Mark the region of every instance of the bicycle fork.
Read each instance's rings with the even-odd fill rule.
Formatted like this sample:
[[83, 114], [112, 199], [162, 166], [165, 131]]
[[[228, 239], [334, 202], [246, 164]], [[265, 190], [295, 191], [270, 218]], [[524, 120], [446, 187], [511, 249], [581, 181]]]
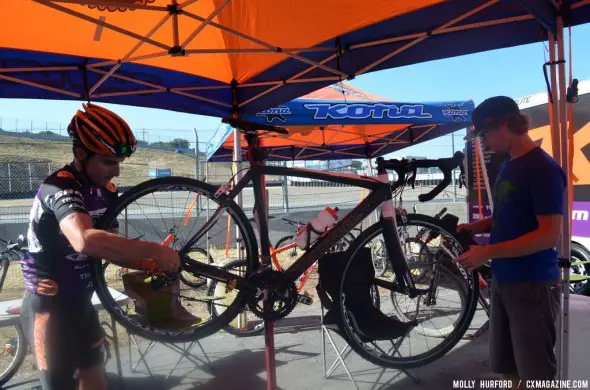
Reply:
[[[390, 193], [390, 197], [381, 204], [381, 212], [384, 223], [384, 241], [392, 267], [399, 285], [400, 292], [407, 292], [409, 298], [413, 298], [425, 292], [416, 288], [412, 275], [407, 265], [402, 247], [399, 239], [395, 212], [394, 201]], [[389, 183], [389, 178], [387, 172], [385, 171], [377, 175], [378, 180], [384, 183]]]

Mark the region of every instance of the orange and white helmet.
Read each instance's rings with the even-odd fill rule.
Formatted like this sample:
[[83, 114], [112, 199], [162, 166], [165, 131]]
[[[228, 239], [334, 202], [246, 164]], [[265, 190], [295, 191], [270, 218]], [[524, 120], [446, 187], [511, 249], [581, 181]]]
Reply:
[[72, 119], [68, 127], [68, 133], [70, 137], [75, 143], [79, 143], [90, 151], [100, 155], [112, 157], [129, 157], [136, 150], [136, 141], [133, 133], [128, 124], [114, 112], [94, 104], [89, 103], [83, 105], [85, 112], [78, 110]]

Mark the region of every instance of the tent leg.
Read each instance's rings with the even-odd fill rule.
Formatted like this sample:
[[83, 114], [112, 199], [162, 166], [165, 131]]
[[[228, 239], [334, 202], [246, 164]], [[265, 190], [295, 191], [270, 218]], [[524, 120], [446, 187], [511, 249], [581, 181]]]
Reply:
[[[557, 19], [557, 47], [558, 63], [559, 101], [559, 115], [560, 129], [559, 134], [561, 154], [560, 155], [560, 164], [565, 173], [566, 179], [566, 183], [569, 183], [570, 175], [568, 149], [568, 142], [566, 90], [565, 59], [563, 18], [560, 15]], [[558, 340], [561, 340], [559, 360], [558, 361], [558, 379], [563, 380], [568, 380], [569, 334], [569, 320], [568, 316], [569, 308], [569, 282], [570, 272], [569, 266], [562, 269], [563, 273], [562, 293], [563, 293], [562, 309], [560, 317], [561, 330]], [[570, 218], [571, 214], [570, 209], [569, 194], [564, 197], [564, 217], [562, 226], [561, 243], [561, 258], [570, 260], [571, 246]]]
[[479, 162], [483, 176], [484, 184], [485, 187], [489, 205], [492, 212], [493, 208], [493, 200], [489, 178], [485, 161], [485, 157], [483, 152], [483, 148], [480, 140], [478, 136], [474, 140], [475, 146], [478, 151], [480, 161]]

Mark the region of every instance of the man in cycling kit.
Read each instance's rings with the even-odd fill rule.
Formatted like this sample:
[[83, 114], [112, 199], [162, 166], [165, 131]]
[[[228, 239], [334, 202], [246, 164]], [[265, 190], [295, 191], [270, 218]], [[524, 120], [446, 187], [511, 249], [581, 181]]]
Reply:
[[504, 375], [516, 385], [521, 384], [520, 389], [525, 388], [526, 380], [552, 380], [556, 373], [556, 360], [554, 352], [556, 337], [555, 321], [559, 312], [560, 272], [555, 248], [559, 239], [563, 215], [563, 207], [566, 185], [565, 176], [559, 165], [529, 137], [527, 118], [521, 114], [515, 100], [501, 96], [487, 99], [474, 110], [472, 118], [475, 131], [465, 138], [481, 137], [495, 153], [508, 155], [507, 159], [499, 167], [493, 189], [493, 217], [458, 226], [458, 230], [466, 230], [473, 234], [491, 232], [490, 246], [474, 246], [454, 260], [467, 269], [474, 269], [491, 259], [493, 278], [490, 321], [490, 345], [491, 367], [494, 372]]
[[43, 390], [107, 389], [101, 350], [103, 336], [97, 313], [91, 303], [93, 289], [89, 262], [105, 259], [118, 264], [135, 264], [138, 259], [152, 259], [164, 270], [176, 270], [179, 266], [179, 256], [173, 249], [154, 243], [131, 240], [120, 236], [114, 231], [104, 231], [93, 228], [96, 221], [117, 198], [117, 189], [110, 180], [119, 175], [119, 164], [136, 150], [134, 135], [126, 122], [114, 113], [102, 107], [84, 103], [84, 111], [77, 111], [68, 127], [68, 132], [73, 141], [73, 161], [48, 177], [39, 187], [32, 206], [28, 234], [29, 252], [22, 262], [26, 290], [23, 302], [21, 320], [34, 354]]

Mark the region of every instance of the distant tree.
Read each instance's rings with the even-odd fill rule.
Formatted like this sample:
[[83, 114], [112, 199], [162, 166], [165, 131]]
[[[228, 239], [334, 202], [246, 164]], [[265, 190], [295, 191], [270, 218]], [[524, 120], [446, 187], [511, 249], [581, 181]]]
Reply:
[[52, 131], [44, 130], [46, 131], [43, 131], [39, 132], [39, 135], [46, 136], [58, 136], [60, 135]]
[[189, 149], [190, 145], [190, 143], [188, 140], [180, 138], [176, 138], [170, 142], [170, 146], [175, 148], [184, 149]]
[[361, 170], [363, 168], [362, 163], [362, 162], [357, 160], [353, 160], [351, 163], [351, 168], [355, 170]]
[[182, 150], [189, 149], [190, 145], [190, 141], [180, 138], [176, 138], [172, 140], [165, 142], [160, 141], [151, 143], [151, 147], [156, 148], [173, 149], [177, 150], [178, 149]]

